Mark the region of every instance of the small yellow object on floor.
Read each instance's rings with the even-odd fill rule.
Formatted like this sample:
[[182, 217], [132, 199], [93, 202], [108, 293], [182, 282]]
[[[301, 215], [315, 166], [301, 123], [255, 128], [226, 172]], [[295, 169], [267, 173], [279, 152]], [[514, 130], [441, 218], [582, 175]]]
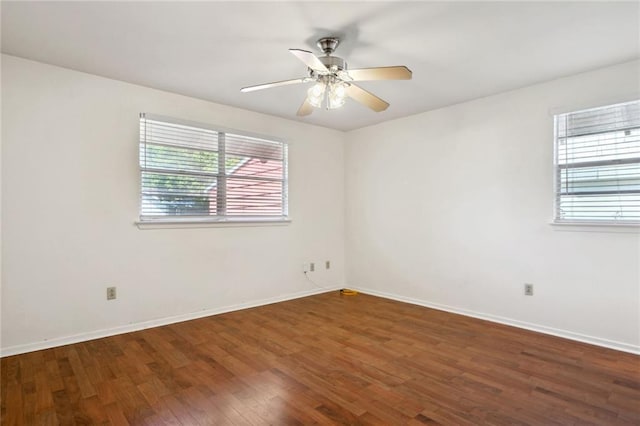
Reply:
[[341, 289], [340, 292], [341, 295], [350, 296], [354, 296], [358, 294], [358, 292], [354, 290], [348, 289]]

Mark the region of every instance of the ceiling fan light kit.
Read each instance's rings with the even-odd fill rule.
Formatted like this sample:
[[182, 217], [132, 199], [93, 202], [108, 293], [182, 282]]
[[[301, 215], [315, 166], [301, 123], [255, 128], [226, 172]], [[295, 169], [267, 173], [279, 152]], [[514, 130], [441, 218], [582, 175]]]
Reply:
[[386, 110], [390, 104], [353, 83], [355, 81], [382, 80], [407, 80], [412, 78], [412, 72], [405, 66], [382, 67], [348, 70], [346, 60], [332, 55], [340, 43], [340, 39], [336, 37], [326, 37], [318, 40], [317, 45], [325, 55], [318, 57], [311, 52], [299, 49], [289, 49], [290, 52], [308, 67], [309, 76], [301, 78], [257, 85], [241, 88], [242, 93], [293, 84], [315, 82], [313, 86], [307, 90], [307, 96], [296, 115], [303, 116], [311, 114], [314, 108], [336, 109], [344, 106], [347, 96], [377, 112]]
[[348, 84], [333, 77], [329, 76], [321, 76], [315, 85], [310, 88], [307, 92], [307, 101], [313, 106], [317, 108], [322, 108], [323, 104], [326, 106], [326, 109], [335, 109], [344, 105], [347, 94], [346, 88]]

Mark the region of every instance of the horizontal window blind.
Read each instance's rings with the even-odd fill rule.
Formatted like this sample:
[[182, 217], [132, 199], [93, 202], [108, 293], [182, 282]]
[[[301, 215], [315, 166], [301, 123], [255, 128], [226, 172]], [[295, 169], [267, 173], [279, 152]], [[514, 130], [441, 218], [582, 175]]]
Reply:
[[287, 219], [287, 147], [285, 142], [208, 128], [207, 126], [141, 114], [140, 121], [141, 221], [146, 221], [161, 219], [198, 220], [216, 220]]
[[555, 184], [555, 222], [586, 222], [640, 224], [640, 100], [626, 103], [564, 114], [555, 116]]

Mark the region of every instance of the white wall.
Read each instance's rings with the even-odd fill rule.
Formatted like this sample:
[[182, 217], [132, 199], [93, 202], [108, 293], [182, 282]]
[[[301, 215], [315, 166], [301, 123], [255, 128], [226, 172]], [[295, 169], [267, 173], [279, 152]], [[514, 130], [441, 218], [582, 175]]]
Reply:
[[[346, 237], [347, 284], [379, 294], [633, 351], [640, 351], [640, 235], [636, 233], [617, 233], [604, 229], [579, 230], [574, 228], [551, 226], [553, 199], [553, 113], [634, 99], [640, 96], [640, 63], [634, 62], [549, 82], [353, 131], [347, 134], [346, 155], [347, 233]], [[535, 296], [523, 296], [523, 283], [534, 283]]]
[[[331, 260], [331, 270], [315, 272], [315, 280], [340, 287], [344, 280], [344, 180], [343, 145], [344, 133], [229, 107], [3, 55], [2, 60], [2, 211], [3, 266], [2, 271], [2, 354], [8, 354], [66, 342], [226, 309], [300, 295], [319, 290], [301, 274], [302, 262]], [[283, 138], [289, 142], [290, 212], [293, 222], [286, 226], [141, 230], [136, 228], [139, 200], [138, 141], [138, 113], [148, 112]], [[118, 300], [106, 302], [106, 286], [118, 287]]]
[[[640, 235], [636, 233], [587, 232], [549, 226], [552, 210], [552, 112], [621, 101], [640, 96], [638, 62], [612, 67], [357, 130], [347, 134], [2, 55], [2, 323], [1, 350], [4, 355], [305, 294], [318, 290], [300, 274], [302, 262], [332, 260], [332, 270], [316, 272], [315, 280], [336, 287], [344, 283], [346, 237], [347, 283], [377, 294], [487, 318], [632, 351], [640, 351]], [[139, 230], [133, 224], [138, 214], [138, 112], [148, 112], [285, 138], [290, 144], [290, 213], [294, 221], [288, 226]], [[106, 302], [105, 287], [118, 286], [118, 300]], [[535, 283], [535, 297], [523, 297], [523, 282]]]

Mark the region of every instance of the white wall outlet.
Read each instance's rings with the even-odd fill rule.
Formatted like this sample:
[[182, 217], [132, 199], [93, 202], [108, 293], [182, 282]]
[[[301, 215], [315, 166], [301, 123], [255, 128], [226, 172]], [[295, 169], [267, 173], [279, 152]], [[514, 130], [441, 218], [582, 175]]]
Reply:
[[534, 284], [526, 283], [524, 285], [524, 294], [527, 296], [533, 296], [534, 292], [533, 285]]
[[303, 262], [303, 273], [305, 273], [309, 272], [309, 267], [310, 269], [309, 263], [305, 262], [304, 264]]
[[311, 271], [309, 272], [314, 272], [315, 270], [315, 263], [311, 262], [310, 265], [309, 270]]
[[329, 260], [326, 260], [325, 263], [325, 269], [330, 269], [331, 265]]
[[107, 300], [112, 300], [116, 299], [117, 294], [116, 293], [116, 288], [115, 286], [113, 287], [107, 287]]

